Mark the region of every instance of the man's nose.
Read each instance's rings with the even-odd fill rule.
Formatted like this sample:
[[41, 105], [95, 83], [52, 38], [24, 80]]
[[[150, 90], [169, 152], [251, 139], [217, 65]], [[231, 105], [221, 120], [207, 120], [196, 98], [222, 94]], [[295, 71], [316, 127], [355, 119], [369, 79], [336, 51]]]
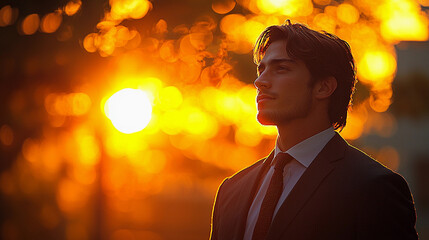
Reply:
[[267, 74], [263, 72], [258, 76], [254, 82], [254, 86], [258, 89], [263, 89], [263, 88], [267, 89], [271, 87], [271, 84], [268, 77], [266, 76]]

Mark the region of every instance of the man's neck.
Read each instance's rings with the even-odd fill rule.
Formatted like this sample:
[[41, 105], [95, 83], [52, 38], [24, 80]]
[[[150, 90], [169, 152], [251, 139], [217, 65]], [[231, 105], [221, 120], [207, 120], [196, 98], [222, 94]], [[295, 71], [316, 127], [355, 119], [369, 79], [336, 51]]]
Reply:
[[297, 121], [293, 121], [283, 124], [277, 126], [278, 132], [278, 136], [277, 143], [281, 151], [285, 151], [297, 144], [310, 137], [325, 130], [332, 126], [328, 122], [324, 121], [311, 122], [307, 123], [301, 119], [301, 120]]

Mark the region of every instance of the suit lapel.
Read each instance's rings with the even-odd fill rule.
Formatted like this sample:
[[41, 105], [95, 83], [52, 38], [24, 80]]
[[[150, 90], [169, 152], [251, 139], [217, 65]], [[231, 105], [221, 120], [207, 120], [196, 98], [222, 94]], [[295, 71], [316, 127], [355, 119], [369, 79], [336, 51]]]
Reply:
[[261, 177], [264, 175], [265, 171], [270, 164], [274, 154], [273, 150], [268, 157], [264, 160], [261, 165], [250, 172], [243, 177], [240, 182], [240, 183], [236, 186], [240, 188], [240, 192], [237, 201], [235, 201], [235, 205], [236, 205], [234, 209], [238, 210], [234, 213], [238, 215], [239, 222], [237, 226], [238, 228], [234, 235], [234, 239], [241, 239], [243, 238], [249, 209], [252, 203], [257, 190], [258, 190]]
[[335, 166], [334, 162], [344, 156], [344, 151], [347, 144], [337, 132], [336, 134], [328, 143], [310, 165], [296, 184], [287, 198], [279, 209], [275, 217], [268, 233], [267, 239], [279, 239], [282, 233], [286, 230], [288, 226], [294, 218], [304, 206], [311, 197], [313, 193], [318, 187], [325, 177], [333, 170]]

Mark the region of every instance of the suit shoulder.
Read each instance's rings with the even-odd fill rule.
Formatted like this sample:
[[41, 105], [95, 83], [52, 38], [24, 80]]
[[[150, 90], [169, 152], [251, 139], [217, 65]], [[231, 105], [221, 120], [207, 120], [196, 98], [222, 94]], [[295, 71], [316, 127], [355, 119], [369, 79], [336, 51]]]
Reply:
[[397, 173], [388, 168], [361, 150], [349, 144], [344, 155], [346, 160], [354, 170], [357, 173], [362, 174], [376, 178], [383, 176], [390, 175], [388, 176], [396, 175], [402, 177]]
[[355, 192], [360, 195], [357, 197], [364, 199], [361, 201], [372, 202], [383, 202], [387, 201], [385, 196], [389, 196], [390, 200], [388, 201], [400, 201], [407, 206], [412, 206], [413, 199], [412, 198], [407, 181], [399, 174], [386, 167], [362, 151], [353, 146], [349, 146], [346, 151], [344, 161], [340, 168], [340, 171], [345, 182], [351, 183]]
[[256, 168], [262, 165], [263, 163], [267, 158], [266, 157], [257, 161], [251, 165], [240, 170], [231, 176], [227, 178], [228, 182], [232, 183], [233, 182], [239, 181], [242, 178], [247, 174]]

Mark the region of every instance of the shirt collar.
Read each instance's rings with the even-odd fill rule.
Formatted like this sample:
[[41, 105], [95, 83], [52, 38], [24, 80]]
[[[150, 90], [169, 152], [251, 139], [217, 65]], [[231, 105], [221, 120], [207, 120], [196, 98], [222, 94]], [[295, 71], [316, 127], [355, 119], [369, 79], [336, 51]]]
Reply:
[[[284, 152], [289, 154], [296, 160], [300, 163], [307, 168], [321, 151], [329, 141], [335, 134], [333, 127], [331, 127], [310, 137], [306, 139], [295, 145], [286, 151]], [[281, 151], [276, 141], [276, 145], [273, 160]]]

